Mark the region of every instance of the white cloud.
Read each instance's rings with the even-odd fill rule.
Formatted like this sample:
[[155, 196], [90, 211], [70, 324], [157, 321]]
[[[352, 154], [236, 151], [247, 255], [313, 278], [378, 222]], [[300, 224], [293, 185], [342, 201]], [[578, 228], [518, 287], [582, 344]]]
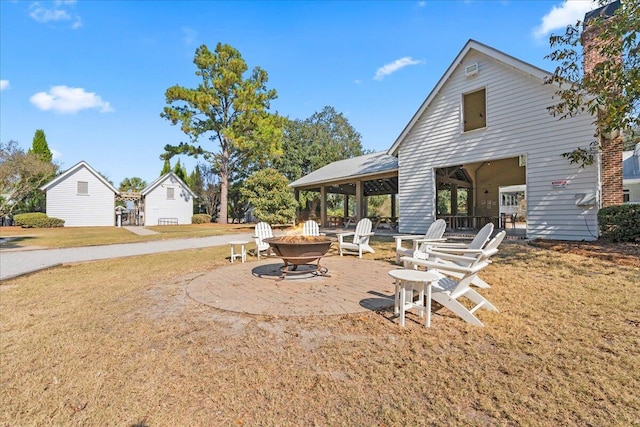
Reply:
[[39, 23], [44, 23], [62, 21], [73, 21], [71, 28], [76, 29], [82, 26], [81, 18], [77, 15], [72, 15], [67, 8], [74, 6], [76, 2], [75, 0], [56, 0], [55, 2], [43, 4], [39, 2], [32, 2], [29, 7], [30, 12], [29, 16]]
[[378, 69], [374, 77], [375, 80], [382, 80], [386, 76], [391, 74], [407, 66], [420, 64], [424, 62], [420, 60], [416, 60], [410, 57], [405, 57], [398, 59], [391, 63], [386, 64]]
[[87, 92], [82, 88], [74, 88], [61, 85], [52, 87], [48, 92], [40, 92], [33, 95], [30, 99], [31, 103], [41, 110], [47, 111], [51, 110], [63, 114], [74, 114], [81, 110], [96, 108], [103, 112], [113, 112], [114, 110], [109, 103], [102, 100], [100, 96], [92, 92]]
[[190, 46], [196, 41], [197, 37], [197, 31], [191, 28], [187, 27], [183, 27], [182, 30], [184, 43], [188, 46]]
[[50, 148], [50, 150], [52, 154], [52, 160], [56, 160], [62, 157], [62, 153], [57, 150], [53, 148]]
[[561, 29], [563, 30], [569, 25], [575, 24], [578, 20], [582, 20], [586, 13], [598, 7], [597, 1], [573, 0], [565, 0], [560, 6], [553, 6], [552, 10], [542, 17], [542, 21], [540, 25], [533, 29], [533, 33], [534, 37], [541, 38], [555, 30]]
[[10, 88], [9, 80], [0, 80], [0, 91], [2, 91], [6, 89]]
[[426, 5], [426, 1], [419, 1], [418, 3], [418, 7], [425, 7]]

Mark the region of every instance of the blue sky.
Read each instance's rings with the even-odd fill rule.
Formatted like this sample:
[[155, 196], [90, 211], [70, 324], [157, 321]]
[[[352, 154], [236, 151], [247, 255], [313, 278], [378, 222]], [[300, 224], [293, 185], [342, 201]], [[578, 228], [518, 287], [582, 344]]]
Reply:
[[[363, 147], [381, 152], [390, 146], [470, 37], [539, 67], [552, 71], [554, 64], [543, 59], [550, 51], [548, 40], [550, 33], [561, 33], [593, 7], [590, 1], [359, 1], [355, 2], [287, 1], [270, 2], [158, 1], [4, 1], [0, 2], [0, 141], [17, 140], [26, 151], [31, 145], [36, 128], [44, 130], [49, 145], [64, 171], [83, 159], [118, 185], [126, 177], [138, 176], [149, 182], [158, 177], [163, 162], [158, 159], [165, 145], [188, 140], [178, 129], [159, 116], [165, 104], [164, 91], [175, 84], [194, 88], [198, 82], [192, 61], [196, 47], [205, 44], [212, 50], [218, 42], [228, 43], [240, 51], [250, 68], [260, 66], [270, 74], [268, 86], [279, 92], [271, 110], [293, 119], [305, 119], [328, 104], [343, 113], [362, 136]], [[190, 173], [197, 160], [181, 158]]]

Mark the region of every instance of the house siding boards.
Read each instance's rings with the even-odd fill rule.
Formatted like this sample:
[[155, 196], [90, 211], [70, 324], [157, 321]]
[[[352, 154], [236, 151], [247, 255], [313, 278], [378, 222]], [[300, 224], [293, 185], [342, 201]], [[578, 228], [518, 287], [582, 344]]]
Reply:
[[[178, 220], [178, 224], [192, 224], [194, 193], [176, 176], [171, 172], [164, 175], [145, 188], [142, 192], [145, 198], [145, 216], [144, 223], [149, 226], [158, 225], [160, 219], [167, 218], [174, 218]], [[173, 194], [173, 199], [168, 199], [167, 194], [168, 187], [174, 189]]]
[[[554, 88], [543, 84], [543, 73], [530, 75], [537, 70], [523, 63], [522, 67], [515, 67], [513, 57], [506, 62], [496, 59], [506, 56], [483, 45], [470, 41], [471, 47], [454, 68], [450, 68], [419, 116], [415, 116], [391, 150], [396, 152], [398, 157], [400, 233], [423, 233], [436, 216], [436, 194], [435, 169], [444, 167], [527, 155], [526, 183], [527, 187], [527, 236], [531, 238], [548, 238], [568, 240], [593, 239], [597, 237], [597, 210], [575, 206], [576, 194], [598, 191], [598, 165], [582, 168], [570, 164], [561, 154], [589, 144], [594, 138], [593, 118], [587, 115], [561, 120], [548, 114], [547, 107], [553, 103]], [[482, 88], [486, 89], [487, 128], [462, 133], [462, 95]], [[479, 74], [469, 78], [465, 76], [464, 67], [475, 63], [479, 64]], [[568, 180], [565, 188], [553, 188], [552, 181]]]
[[[60, 176], [47, 185], [46, 210], [48, 216], [63, 219], [65, 227], [86, 226], [114, 226], [115, 191], [105, 184], [87, 165], [80, 164], [70, 170], [69, 174]], [[78, 194], [78, 181], [88, 182], [88, 194], [84, 195]]]

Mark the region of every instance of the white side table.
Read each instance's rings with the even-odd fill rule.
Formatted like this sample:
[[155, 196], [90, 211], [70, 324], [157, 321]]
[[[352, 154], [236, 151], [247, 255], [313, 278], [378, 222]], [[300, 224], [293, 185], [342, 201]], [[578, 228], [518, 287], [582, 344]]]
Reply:
[[[426, 314], [426, 319], [425, 326], [430, 328], [431, 318], [431, 286], [440, 279], [440, 275], [432, 271], [424, 271], [409, 269], [398, 269], [389, 271], [389, 275], [395, 279], [395, 298], [394, 313], [400, 315], [400, 325], [405, 327], [405, 311], [411, 309], [418, 309], [421, 318]], [[419, 297], [417, 301], [413, 301], [413, 295], [414, 287], [419, 293]]]
[[[242, 240], [236, 240], [227, 242], [231, 245], [231, 255], [230, 259], [232, 264], [236, 258], [240, 258], [243, 264], [246, 260], [246, 245], [250, 242]], [[236, 247], [240, 247], [240, 252], [236, 252]]]

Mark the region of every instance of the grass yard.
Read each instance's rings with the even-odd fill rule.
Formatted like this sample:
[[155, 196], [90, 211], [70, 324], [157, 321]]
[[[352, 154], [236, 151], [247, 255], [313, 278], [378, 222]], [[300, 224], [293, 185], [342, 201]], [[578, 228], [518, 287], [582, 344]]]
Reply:
[[[476, 425], [481, 426], [621, 426], [640, 425], [640, 264], [623, 265], [593, 257], [506, 242], [483, 277], [494, 286], [481, 292], [502, 311], [480, 313], [484, 328], [470, 326], [444, 309], [434, 313], [430, 330], [410, 320], [405, 329], [398, 326], [391, 310], [341, 316], [291, 318], [241, 315], [217, 310], [193, 301], [184, 292], [190, 280], [205, 271], [227, 265], [228, 247], [221, 247], [68, 265], [1, 283], [0, 290], [0, 425], [95, 425], [164, 426], [168, 425], [293, 426], [305, 425], [334, 426]], [[376, 240], [376, 254], [365, 257], [389, 263], [394, 257], [390, 241]]]
[[225, 234], [240, 233], [253, 233], [253, 224], [231, 224], [223, 225], [212, 223], [208, 224], [200, 224], [156, 226], [144, 227], [159, 233], [154, 235], [142, 236], [137, 235], [123, 228], [113, 227], [77, 227], [43, 228], [0, 227], [0, 238], [12, 238], [7, 242], [2, 244], [1, 248], [13, 249], [22, 248], [61, 248], [150, 241], [156, 240], [213, 236]]

